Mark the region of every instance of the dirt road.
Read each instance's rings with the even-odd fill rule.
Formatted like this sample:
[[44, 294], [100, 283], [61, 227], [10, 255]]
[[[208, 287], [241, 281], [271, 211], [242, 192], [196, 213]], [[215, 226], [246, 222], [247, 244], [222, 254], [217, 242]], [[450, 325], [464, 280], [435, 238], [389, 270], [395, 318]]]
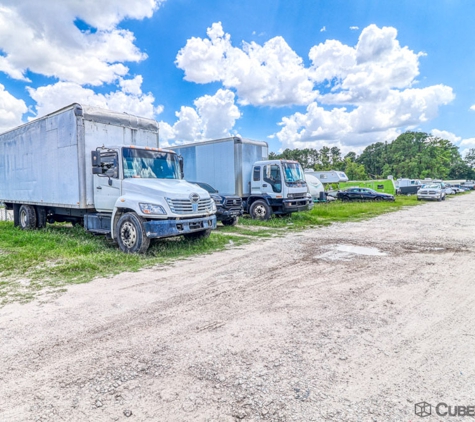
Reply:
[[[475, 405], [475, 245], [475, 194], [470, 194], [440, 203], [429, 203], [362, 222], [339, 224], [271, 239], [158, 268], [70, 287], [66, 294], [45, 303], [36, 302], [25, 305], [9, 305], [0, 310], [0, 421], [261, 421], [412, 421], [421, 419], [415, 415], [415, 404], [424, 401], [434, 406], [441, 401], [452, 407]], [[446, 419], [432, 416], [424, 421]], [[468, 418], [446, 417], [452, 421]]]

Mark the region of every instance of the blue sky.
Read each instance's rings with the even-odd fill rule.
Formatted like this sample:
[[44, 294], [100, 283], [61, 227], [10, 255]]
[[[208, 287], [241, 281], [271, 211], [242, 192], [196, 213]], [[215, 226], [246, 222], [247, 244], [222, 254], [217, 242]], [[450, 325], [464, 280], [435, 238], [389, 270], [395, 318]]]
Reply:
[[210, 139], [237, 134], [245, 137], [267, 141], [274, 152], [287, 148], [319, 148], [324, 145], [340, 147], [343, 152], [358, 151], [375, 141], [390, 141], [406, 130], [421, 130], [454, 142], [462, 152], [475, 147], [475, 42], [475, 1], [450, 1], [278, 0], [139, 0], [124, 2], [109, 0], [42, 0], [0, 0], [0, 132], [75, 102], [83, 103], [153, 118], [160, 121], [162, 146]]

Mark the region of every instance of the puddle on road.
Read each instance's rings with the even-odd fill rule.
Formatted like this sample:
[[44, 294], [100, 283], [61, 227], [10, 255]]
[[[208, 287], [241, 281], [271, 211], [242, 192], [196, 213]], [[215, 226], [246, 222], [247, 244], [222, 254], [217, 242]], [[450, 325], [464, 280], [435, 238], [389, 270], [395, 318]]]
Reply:
[[323, 254], [315, 257], [318, 259], [332, 260], [350, 260], [354, 258], [359, 255], [370, 256], [384, 256], [388, 255], [384, 252], [381, 252], [379, 249], [371, 247], [366, 247], [350, 245], [345, 245], [340, 244], [336, 245], [329, 245], [324, 248], [330, 250]]

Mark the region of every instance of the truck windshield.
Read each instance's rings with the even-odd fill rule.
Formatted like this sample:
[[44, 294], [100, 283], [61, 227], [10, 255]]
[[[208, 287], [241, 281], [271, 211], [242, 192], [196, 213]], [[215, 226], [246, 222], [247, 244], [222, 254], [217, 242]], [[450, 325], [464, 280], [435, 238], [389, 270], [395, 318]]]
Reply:
[[123, 148], [123, 160], [124, 178], [146, 178], [169, 179], [180, 179], [180, 168], [178, 158], [176, 154], [171, 152], [148, 150], [133, 148]]
[[287, 183], [305, 182], [305, 180], [304, 173], [300, 164], [299, 163], [283, 162], [284, 176]]

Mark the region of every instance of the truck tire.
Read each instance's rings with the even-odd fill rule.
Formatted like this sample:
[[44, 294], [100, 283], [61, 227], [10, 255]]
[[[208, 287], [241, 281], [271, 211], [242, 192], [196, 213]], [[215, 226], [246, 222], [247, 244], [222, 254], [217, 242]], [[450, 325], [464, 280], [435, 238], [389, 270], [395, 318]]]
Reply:
[[197, 232], [187, 233], [183, 235], [185, 239], [192, 240], [204, 239], [209, 237], [212, 229], [209, 229], [200, 231]]
[[222, 220], [222, 224], [225, 226], [234, 226], [236, 225], [238, 221], [238, 217], [233, 217], [228, 219]]
[[21, 205], [19, 212], [19, 225], [22, 230], [34, 230], [37, 226], [37, 217], [35, 207], [30, 205]]
[[257, 201], [253, 202], [250, 208], [250, 214], [253, 219], [256, 219], [265, 221], [270, 219], [272, 212], [271, 208], [269, 206], [265, 201], [261, 200], [255, 200]]
[[137, 253], [142, 254], [146, 252], [150, 244], [150, 240], [146, 235], [143, 224], [145, 220], [132, 211], [121, 216], [116, 226], [117, 239], [120, 250], [126, 253]]

